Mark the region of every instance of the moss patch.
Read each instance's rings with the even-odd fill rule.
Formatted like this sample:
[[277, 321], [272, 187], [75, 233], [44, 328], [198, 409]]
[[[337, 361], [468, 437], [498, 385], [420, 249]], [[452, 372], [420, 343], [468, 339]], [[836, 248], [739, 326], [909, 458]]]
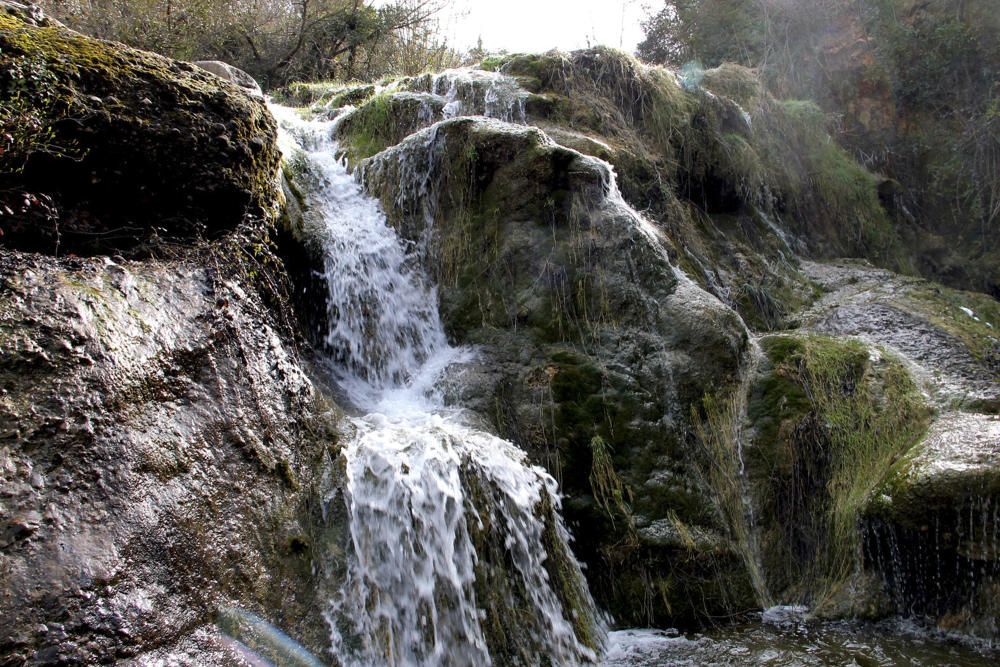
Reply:
[[859, 513], [871, 493], [890, 468], [925, 431], [931, 414], [901, 361], [857, 342], [818, 337], [770, 336], [761, 342], [771, 367], [753, 389], [748, 414], [758, 431], [747, 459], [763, 537], [762, 555], [770, 589], [782, 599], [801, 599], [822, 610], [848, 582], [857, 562]]

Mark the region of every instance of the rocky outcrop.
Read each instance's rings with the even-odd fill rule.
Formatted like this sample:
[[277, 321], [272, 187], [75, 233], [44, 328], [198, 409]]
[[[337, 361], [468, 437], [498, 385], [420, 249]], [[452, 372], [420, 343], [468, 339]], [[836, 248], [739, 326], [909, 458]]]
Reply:
[[109, 663], [243, 665], [261, 655], [323, 653], [329, 634], [322, 613], [338, 586], [345, 537], [338, 532], [336, 494], [339, 411], [312, 381], [289, 305], [287, 275], [268, 238], [277, 204], [275, 123], [261, 101], [194, 67], [76, 34], [36, 14], [5, 3], [0, 14], [0, 120], [4, 125], [0, 266], [0, 665]]
[[218, 237], [251, 218], [262, 219], [274, 204], [278, 158], [274, 123], [262, 101], [196, 67], [117, 44], [90, 39], [49, 21], [24, 21], [20, 12], [8, 9], [0, 13], [0, 119], [6, 143], [0, 161], [0, 189], [6, 214], [0, 224], [5, 245], [21, 249], [78, 254], [141, 252], [163, 244]]
[[332, 490], [335, 409], [322, 400], [260, 299], [208, 257], [159, 263], [112, 261], [107, 259], [61, 260], [6, 251], [0, 257], [0, 337], [3, 351], [0, 360], [0, 477], [3, 489], [0, 535], [0, 650], [6, 664], [87, 664], [131, 657], [190, 641], [193, 633], [201, 633], [212, 656], [194, 661], [236, 665], [235, 654], [211, 624], [220, 603], [249, 608], [271, 617], [280, 609], [287, 628], [318, 651], [324, 646], [324, 583], [313, 578], [312, 565], [333, 559], [321, 514], [322, 496]]
[[[538, 130], [485, 119], [458, 118], [442, 121], [362, 164], [365, 181], [405, 237], [427, 249], [425, 259], [437, 277], [442, 317], [451, 339], [483, 349], [481, 359], [455, 372], [453, 400], [486, 416], [495, 431], [527, 450], [556, 476], [568, 497], [563, 506], [569, 524], [588, 527], [578, 532], [574, 551], [593, 567], [592, 585], [620, 622], [694, 622], [705, 608], [714, 613], [753, 607], [752, 593], [699, 473], [698, 455], [687, 435], [691, 428], [689, 407], [739, 373], [748, 338], [739, 317], [672, 267], [659, 240], [659, 232], [617, 197], [607, 164], [555, 144]], [[633, 602], [646, 586], [654, 587], [645, 619]], [[671, 528], [706, 536], [697, 543], [665, 536]], [[732, 575], [715, 577], [720, 568]]]
[[[622, 624], [695, 627], [773, 602], [805, 602], [833, 613], [884, 613], [892, 600], [916, 601], [939, 620], [962, 611], [908, 593], [884, 557], [901, 538], [925, 547], [924, 527], [956, 513], [973, 527], [936, 540], [980, 573], [996, 564], [989, 504], [963, 515], [972, 493], [993, 500], [997, 340], [996, 301], [897, 275], [902, 240], [879, 200], [881, 181], [832, 144], [816, 105], [775, 100], [741, 67], [708, 71], [700, 86], [606, 49], [503, 58], [475, 70], [401, 79], [384, 87], [291, 87], [287, 93], [338, 119], [339, 148], [411, 250], [409, 260], [433, 274], [447, 336], [477, 353], [449, 370], [442, 389], [450, 405], [468, 408], [481, 426], [518, 444], [560, 481], [565, 515], [596, 598]], [[0, 650], [8, 665], [132, 660], [140, 664], [236, 664], [280, 654], [312, 665], [330, 643], [324, 612], [343, 578], [345, 542], [337, 439], [343, 422], [299, 348], [324, 318], [317, 212], [301, 194], [315, 174], [291, 155], [285, 165], [287, 206], [277, 230], [269, 223], [278, 201], [274, 123], [260, 101], [211, 74], [158, 57], [82, 37], [20, 9], [0, 14], [4, 122], [29, 120], [47, 131], [16, 136], [2, 157], [6, 207], [0, 265]], [[996, 608], [993, 574], [969, 613], [978, 618]], [[947, 442], [968, 441], [984, 455], [959, 463]], [[861, 255], [883, 266], [829, 260], [839, 254]], [[30, 75], [16, 95], [10, 71]], [[503, 621], [491, 629], [499, 643], [510, 634]], [[546, 564], [558, 579], [567, 555]], [[495, 545], [482, 565], [505, 562]]]
[[1000, 535], [997, 518], [1000, 505], [1000, 420], [993, 416], [953, 413], [942, 416], [919, 445], [898, 465], [877, 492], [865, 515], [865, 555], [869, 567], [881, 574], [894, 611], [905, 614], [917, 608], [946, 628], [994, 638], [998, 631], [996, 619], [1000, 606]]
[[[507, 57], [482, 65], [501, 74], [460, 71], [392, 82], [379, 94], [346, 111], [337, 128], [347, 157], [438, 282], [442, 316], [452, 340], [478, 346], [482, 358], [453, 375], [451, 400], [479, 412], [495, 431], [524, 447], [560, 479], [567, 497], [564, 505], [597, 597], [621, 623], [699, 624], [707, 614], [735, 613], [765, 602], [805, 603], [828, 615], [889, 613], [881, 571], [858, 562], [863, 537], [856, 528], [874, 490], [932, 422], [934, 408], [995, 411], [997, 311], [988, 296], [957, 292], [863, 262], [832, 262], [830, 255], [863, 255], [883, 266], [906, 268], [904, 245], [880, 199], [885, 181], [863, 169], [831, 142], [818, 106], [772, 99], [749, 71], [731, 65], [707, 72], [698, 86], [600, 49], [588, 52]], [[775, 335], [749, 337], [743, 323]]]

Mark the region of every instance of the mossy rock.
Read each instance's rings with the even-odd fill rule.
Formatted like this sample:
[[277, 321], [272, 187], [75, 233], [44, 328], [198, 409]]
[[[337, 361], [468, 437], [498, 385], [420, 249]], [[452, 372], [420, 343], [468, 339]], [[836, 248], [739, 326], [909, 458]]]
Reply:
[[[54, 23], [33, 25], [9, 13], [0, 13], [0, 125], [13, 139], [0, 160], [0, 189], [14, 214], [3, 221], [4, 242], [9, 246], [39, 251], [82, 254], [122, 252], [155, 245], [157, 241], [184, 242], [201, 236], [216, 237], [249, 219], [270, 216], [278, 198], [276, 175], [279, 161], [275, 125], [262, 100], [251, 97], [237, 87], [193, 66], [111, 42], [88, 38]], [[34, 205], [10, 205], [21, 200], [41, 202]]]
[[849, 610], [830, 608], [857, 570], [856, 556], [861, 539], [856, 526], [871, 495], [892, 467], [925, 432], [931, 413], [901, 360], [857, 341], [815, 336], [780, 335], [765, 337], [761, 343], [766, 359], [760, 375], [752, 388], [747, 412], [755, 431], [751, 445], [744, 452], [761, 543], [761, 557], [770, 592], [779, 599], [802, 601], [825, 613], [842, 613]]
[[1000, 502], [1000, 421], [991, 416], [952, 412], [939, 418], [922, 441], [899, 462], [876, 492], [864, 512], [864, 543], [865, 567], [878, 576], [895, 609], [920, 614], [944, 627], [990, 638], [997, 637], [996, 611], [1000, 606], [1000, 548], [997, 513]]
[[[610, 195], [610, 171], [603, 163], [553, 142], [539, 129], [479, 118], [458, 118], [438, 123], [359, 164], [367, 188], [380, 198], [391, 222], [404, 239], [425, 250], [421, 254], [438, 285], [442, 319], [453, 341], [481, 346], [485, 363], [463, 377], [464, 403], [491, 418], [497, 432], [521, 446], [558, 478], [567, 497], [564, 513], [570, 526], [581, 526], [573, 550], [586, 564], [600, 602], [610, 607], [622, 621], [650, 622], [628, 608], [621, 594], [653, 579], [663, 594], [650, 597], [655, 621], [696, 627], [706, 614], [725, 614], [753, 607], [744, 567], [726, 539], [699, 541], [696, 546], [660, 540], [650, 527], [671, 514], [699, 536], [718, 532], [707, 489], [697, 479], [687, 433], [689, 404], [738, 373], [747, 337], [738, 315], [688, 281], [680, 280], [637, 216]], [[700, 604], [686, 603], [701, 588]], [[594, 442], [604, 443], [597, 457]]]
[[407, 136], [440, 119], [443, 101], [440, 97], [427, 93], [397, 92], [377, 94], [367, 99], [356, 109], [348, 111], [337, 126], [337, 135], [342, 148], [350, 162], [354, 164], [400, 142]]

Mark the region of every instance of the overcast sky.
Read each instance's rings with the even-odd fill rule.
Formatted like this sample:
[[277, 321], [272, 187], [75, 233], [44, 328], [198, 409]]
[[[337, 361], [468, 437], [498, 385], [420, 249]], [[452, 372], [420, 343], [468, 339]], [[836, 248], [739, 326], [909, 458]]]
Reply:
[[581, 48], [599, 44], [621, 48], [631, 53], [642, 36], [639, 22], [644, 13], [642, 4], [649, 4], [649, 0], [452, 0], [441, 15], [442, 27], [450, 45], [461, 50], [475, 46], [478, 38], [482, 38], [484, 48], [491, 51], [506, 50], [512, 52], [540, 52], [555, 48], [566, 50]]

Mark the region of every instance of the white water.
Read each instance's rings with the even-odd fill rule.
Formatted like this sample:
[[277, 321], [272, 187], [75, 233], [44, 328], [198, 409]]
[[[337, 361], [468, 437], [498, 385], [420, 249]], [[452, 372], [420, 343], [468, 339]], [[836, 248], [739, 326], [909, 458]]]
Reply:
[[443, 71], [432, 79], [431, 93], [444, 97], [446, 102], [443, 111], [443, 117], [448, 118], [466, 115], [481, 115], [509, 122], [522, 124], [526, 122], [525, 101], [528, 94], [519, 87], [514, 79], [499, 73], [472, 69], [456, 69]]
[[[508, 442], [464, 425], [459, 412], [446, 410], [433, 387], [449, 364], [469, 358], [472, 351], [449, 346], [438, 316], [436, 292], [417, 263], [417, 249], [406, 246], [388, 224], [382, 211], [334, 156], [333, 122], [304, 121], [290, 109], [272, 108], [285, 133], [282, 143], [286, 156], [302, 150], [315, 180], [308, 204], [323, 217], [329, 328], [326, 341], [333, 357], [336, 376], [351, 402], [367, 415], [353, 419], [357, 434], [344, 446], [351, 545], [345, 586], [328, 610], [332, 654], [344, 665], [493, 665], [482, 623], [490, 612], [477, 597], [476, 577], [479, 560], [472, 534], [483, 531], [505, 549], [506, 574], [524, 594], [504, 602], [531, 616], [524, 626], [505, 628], [540, 661], [543, 654], [558, 666], [594, 662], [595, 652], [581, 643], [549, 579], [543, 540], [547, 520], [555, 523], [557, 539], [567, 540], [557, 512], [546, 518], [538, 505], [547, 497], [558, 511], [557, 484], [547, 473], [526, 463], [524, 453]], [[571, 563], [587, 608], [570, 613], [594, 614], [579, 567]], [[474, 498], [462, 478], [474, 475], [487, 498]]]

